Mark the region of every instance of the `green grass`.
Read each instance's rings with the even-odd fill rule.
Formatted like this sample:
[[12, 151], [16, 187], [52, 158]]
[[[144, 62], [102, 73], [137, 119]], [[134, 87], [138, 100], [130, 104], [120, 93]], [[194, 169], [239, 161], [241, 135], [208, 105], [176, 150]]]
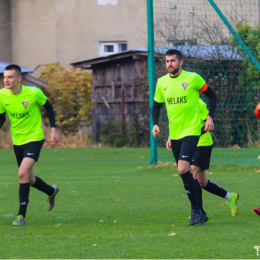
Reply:
[[[230, 191], [235, 191], [240, 194], [239, 207], [239, 214], [235, 217], [231, 217], [230, 208], [225, 204], [225, 200], [203, 191], [204, 206], [210, 220], [203, 226], [189, 226], [190, 206], [180, 176], [174, 177], [177, 172], [176, 168], [166, 167], [157, 168], [149, 165], [149, 149], [143, 148], [135, 148], [119, 149], [106, 148], [98, 149], [91, 148], [87, 149], [43, 149], [39, 161], [35, 166], [35, 174], [50, 184], [57, 184], [60, 188], [54, 209], [49, 213], [46, 209], [46, 195], [32, 188], [30, 192], [30, 201], [26, 218], [26, 225], [21, 227], [15, 227], [11, 225], [15, 218], [18, 210], [18, 190], [17, 167], [13, 150], [0, 150], [1, 165], [0, 186], [0, 259], [21, 258], [61, 258], [96, 258], [100, 259], [117, 258], [123, 259], [136, 258], [187, 258], [243, 259], [259, 258], [253, 245], [260, 245], [259, 218], [253, 211], [253, 207], [260, 206], [259, 196], [260, 186], [260, 172], [254, 172], [254, 167], [260, 169], [259, 164], [246, 162], [235, 167], [227, 162], [224, 163], [213, 161], [208, 177], [218, 183], [224, 188]], [[178, 234], [175, 236], [167, 236], [173, 232]]]
[[[260, 148], [258, 147], [254, 147], [256, 148], [214, 148], [212, 152], [211, 159], [213, 161], [234, 161], [232, 162], [246, 161], [250, 162], [259, 163], [259, 161], [258, 157], [260, 153]], [[173, 160], [172, 153], [165, 149], [165, 145], [162, 145], [158, 150], [158, 160], [164, 161], [169, 161]]]

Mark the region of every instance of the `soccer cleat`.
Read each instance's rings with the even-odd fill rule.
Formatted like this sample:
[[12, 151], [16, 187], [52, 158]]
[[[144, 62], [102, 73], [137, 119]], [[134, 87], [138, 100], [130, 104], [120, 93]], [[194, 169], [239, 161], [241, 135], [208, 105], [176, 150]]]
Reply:
[[189, 225], [193, 225], [197, 224], [200, 220], [202, 214], [200, 210], [192, 210], [191, 215], [190, 222], [189, 220]]
[[231, 212], [232, 216], [236, 216], [238, 211], [237, 202], [239, 198], [239, 195], [236, 193], [230, 193], [230, 199], [226, 202], [231, 208]]
[[258, 215], [260, 216], [260, 208], [254, 208], [254, 212]]
[[198, 225], [202, 225], [208, 221], [208, 217], [206, 213], [207, 212], [205, 212], [201, 214], [200, 219], [200, 221], [196, 224]]
[[59, 190], [58, 186], [54, 185], [52, 186], [54, 189], [54, 193], [50, 196], [47, 197], [47, 204], [46, 206], [48, 211], [52, 210], [52, 209], [54, 206], [54, 201], [55, 197], [57, 194]]
[[16, 220], [11, 224], [15, 226], [24, 225], [25, 224], [25, 220], [22, 215], [18, 215], [20, 216], [17, 216]]

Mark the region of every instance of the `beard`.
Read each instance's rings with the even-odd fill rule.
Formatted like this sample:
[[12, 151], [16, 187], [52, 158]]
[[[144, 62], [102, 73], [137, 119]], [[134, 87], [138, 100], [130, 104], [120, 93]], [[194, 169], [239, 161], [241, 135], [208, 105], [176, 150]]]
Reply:
[[168, 69], [168, 73], [172, 74], [173, 75], [177, 74], [179, 72], [180, 66], [177, 68], [175, 68], [171, 73]]
[[177, 74], [180, 68], [181, 67], [179, 67], [175, 69], [171, 72], [168, 73], [175, 75], [176, 74]]

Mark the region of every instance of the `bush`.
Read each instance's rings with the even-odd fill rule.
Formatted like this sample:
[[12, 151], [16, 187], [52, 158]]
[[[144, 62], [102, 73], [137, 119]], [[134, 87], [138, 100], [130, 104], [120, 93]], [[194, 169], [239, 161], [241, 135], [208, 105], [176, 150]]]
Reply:
[[113, 120], [109, 121], [106, 121], [100, 133], [103, 144], [108, 146], [115, 147], [120, 147], [124, 146], [124, 138], [122, 130], [122, 128], [124, 125], [124, 123], [120, 120]]
[[[65, 68], [58, 63], [53, 64], [46, 64], [41, 74], [40, 78], [48, 82], [49, 83], [48, 88], [43, 90], [46, 95], [53, 106], [55, 113], [56, 121], [57, 125], [64, 134], [73, 134], [78, 131], [81, 122], [91, 123], [91, 102], [92, 80], [92, 76], [85, 71], [71, 67]], [[47, 118], [44, 122], [48, 123]]]
[[[108, 146], [115, 147], [121, 147], [126, 145], [128, 146], [135, 147], [140, 145], [141, 141], [141, 139], [138, 130], [138, 125], [134, 120], [134, 118], [131, 118], [127, 124], [124, 123], [120, 120], [116, 120], [106, 121], [100, 133], [103, 144]], [[125, 134], [123, 134], [123, 126], [125, 130]]]

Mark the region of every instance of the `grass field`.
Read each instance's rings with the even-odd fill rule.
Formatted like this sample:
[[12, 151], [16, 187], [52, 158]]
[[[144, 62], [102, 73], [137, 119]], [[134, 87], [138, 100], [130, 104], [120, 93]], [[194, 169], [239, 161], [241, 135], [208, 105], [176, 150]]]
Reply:
[[[99, 149], [89, 148], [87, 149], [42, 149], [40, 160], [35, 167], [35, 174], [51, 184], [57, 184], [60, 188], [54, 209], [49, 213], [46, 209], [46, 195], [32, 188], [30, 192], [30, 201], [26, 218], [26, 225], [21, 227], [15, 227], [11, 225], [15, 218], [18, 210], [18, 189], [17, 168], [14, 155], [12, 150], [0, 150], [1, 165], [0, 186], [0, 258], [53, 258], [118, 258], [122, 259], [131, 258], [181, 258], [250, 259], [259, 258], [255, 245], [260, 245], [260, 218], [253, 212], [253, 208], [260, 205], [259, 195], [260, 187], [260, 172], [255, 172], [254, 168], [260, 168], [257, 163], [240, 163], [235, 167], [228, 163], [213, 162], [209, 172], [208, 177], [220, 184], [223, 188], [240, 193], [239, 212], [235, 218], [231, 216], [230, 209], [223, 199], [203, 191], [204, 205], [210, 220], [203, 226], [189, 226], [190, 206], [181, 179], [178, 175], [176, 168], [167, 166], [158, 168], [149, 165], [149, 149], [143, 148], [136, 148], [119, 149], [105, 148]], [[174, 232], [178, 234], [174, 236], [168, 236]]]

